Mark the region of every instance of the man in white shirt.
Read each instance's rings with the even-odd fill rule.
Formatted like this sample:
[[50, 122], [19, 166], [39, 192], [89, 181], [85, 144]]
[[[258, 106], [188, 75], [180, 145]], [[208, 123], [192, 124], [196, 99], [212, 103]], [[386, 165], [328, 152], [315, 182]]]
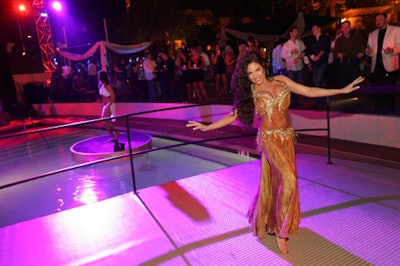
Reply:
[[303, 60], [305, 64], [309, 64], [309, 61], [307, 57], [303, 57], [304, 60], [298, 58], [299, 54], [300, 54], [305, 50], [305, 46], [303, 41], [299, 40], [299, 32], [297, 27], [293, 27], [289, 32], [290, 36], [289, 40], [283, 44], [282, 51], [282, 58], [285, 60], [286, 64], [287, 73], [288, 77], [298, 83], [303, 83], [303, 69], [304, 67]]
[[147, 81], [148, 85], [148, 89], [149, 101], [153, 101], [157, 100], [158, 96], [157, 86], [155, 78], [157, 65], [155, 60], [153, 58], [152, 54], [148, 51], [145, 55], [145, 59], [143, 63], [144, 73], [145, 71], [145, 77]]
[[88, 62], [87, 71], [88, 77], [88, 81], [89, 89], [97, 91], [97, 67], [95, 63], [94, 64], [93, 59], [90, 59]]

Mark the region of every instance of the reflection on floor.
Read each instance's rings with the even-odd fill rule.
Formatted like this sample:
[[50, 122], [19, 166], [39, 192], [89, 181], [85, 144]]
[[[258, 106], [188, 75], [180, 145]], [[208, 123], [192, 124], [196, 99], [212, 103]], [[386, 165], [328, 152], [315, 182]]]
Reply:
[[[400, 235], [400, 195], [399, 168], [390, 168], [373, 164], [338, 159], [334, 159], [332, 165], [327, 164], [325, 156], [300, 153], [297, 157], [302, 215], [299, 236], [289, 238], [289, 255], [283, 255], [277, 250], [273, 236], [258, 240], [251, 234], [246, 218], [247, 208], [258, 186], [259, 172], [259, 160], [251, 160], [234, 166], [221, 168], [182, 178], [139, 189], [138, 195], [130, 192], [101, 201], [10, 225], [0, 228], [0, 265], [400, 265], [399, 245], [397, 239]], [[111, 175], [103, 178], [118, 184], [121, 177]], [[12, 192], [24, 197], [29, 188], [22, 188]], [[5, 196], [0, 202], [0, 209], [10, 203]], [[187, 163], [193, 166], [195, 162], [181, 161], [182, 170]], [[71, 180], [58, 180], [61, 186]], [[114, 168], [116, 174], [121, 169], [117, 166], [108, 166]], [[164, 159], [170, 158], [172, 154], [163, 154]], [[173, 172], [181, 169], [162, 168]], [[1, 220], [8, 214], [1, 211]], [[167, 170], [159, 170], [155, 174], [160, 174]], [[30, 211], [35, 212], [33, 204]]]
[[[0, 190], [0, 214], [7, 214], [0, 218], [0, 227], [6, 226], [43, 216], [96, 202], [131, 192], [134, 188], [131, 167], [128, 158], [110, 161], [75, 169], [73, 167], [79, 163], [74, 160], [75, 153], [70, 153], [70, 148], [87, 141], [104, 139], [103, 143], [97, 142], [97, 151], [106, 150], [108, 155], [113, 148], [113, 143], [108, 142], [109, 136], [104, 134], [104, 130], [83, 129], [62, 129], [53, 132], [49, 131], [44, 133], [46, 141], [42, 140], [38, 134], [32, 135], [20, 142], [21, 137], [9, 139], [2, 143], [2, 159], [0, 163], [0, 187], [28, 178], [52, 172], [64, 168], [70, 168], [70, 170], [56, 174], [52, 174], [47, 177]], [[219, 150], [191, 145], [187, 145], [166, 150], [157, 150], [157, 148], [179, 144], [181, 142], [153, 137], [152, 141], [153, 151], [142, 156], [134, 156], [133, 162], [135, 183], [135, 188], [140, 189], [158, 185], [202, 173], [216, 170], [254, 160], [253, 158]], [[138, 140], [147, 147], [148, 141], [148, 134], [136, 134], [131, 132], [132, 137], [131, 142], [134, 146], [139, 147]]]

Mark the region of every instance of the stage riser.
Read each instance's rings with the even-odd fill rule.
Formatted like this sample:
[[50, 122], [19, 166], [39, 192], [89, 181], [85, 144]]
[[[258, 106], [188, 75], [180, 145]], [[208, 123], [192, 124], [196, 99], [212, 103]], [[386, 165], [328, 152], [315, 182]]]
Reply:
[[[379, 115], [363, 114], [355, 114], [336, 112], [330, 112], [331, 138], [390, 147], [400, 148], [400, 117]], [[214, 122], [231, 111], [232, 107], [228, 105], [210, 105], [208, 106], [196, 106], [188, 108], [145, 114], [139, 117], [165, 119], [186, 120], [194, 120], [208, 122]], [[34, 104], [34, 108], [37, 110], [38, 114], [46, 115], [75, 116], [87, 116], [98, 118], [101, 111], [101, 103], [57, 103], [55, 104]], [[295, 129], [326, 128], [326, 111], [302, 110], [292, 109], [291, 114], [292, 122]], [[117, 114], [121, 115], [160, 109], [178, 107], [191, 104], [166, 103], [117, 103]], [[312, 135], [326, 136], [326, 131], [309, 131], [301, 133]], [[240, 126], [238, 121], [234, 124]]]

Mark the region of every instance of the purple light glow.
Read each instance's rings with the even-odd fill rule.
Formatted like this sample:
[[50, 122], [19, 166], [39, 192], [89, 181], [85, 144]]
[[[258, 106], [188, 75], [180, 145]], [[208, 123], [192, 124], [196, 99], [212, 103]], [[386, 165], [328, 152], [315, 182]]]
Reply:
[[55, 11], [60, 12], [62, 10], [62, 6], [60, 2], [59, 1], [55, 1], [53, 2], [52, 3], [52, 7]]

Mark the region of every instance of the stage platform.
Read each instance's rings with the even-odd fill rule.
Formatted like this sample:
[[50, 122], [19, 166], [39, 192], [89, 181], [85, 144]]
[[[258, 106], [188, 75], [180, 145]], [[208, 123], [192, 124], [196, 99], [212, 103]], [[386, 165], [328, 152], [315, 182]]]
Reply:
[[326, 164], [326, 157], [301, 153], [297, 156], [302, 217], [299, 235], [288, 240], [289, 254], [284, 256], [278, 251], [273, 237], [258, 239], [252, 235], [246, 217], [247, 209], [258, 187], [259, 175], [259, 160], [139, 190], [138, 194], [129, 193], [99, 202], [0, 228], [0, 265], [185, 265], [400, 265], [400, 245], [397, 240], [400, 235], [400, 193], [399, 170], [378, 165], [339, 159], [335, 159], [332, 165]]
[[[114, 151], [114, 143], [109, 135], [98, 136], [80, 141], [71, 146], [70, 150], [74, 161], [81, 163], [112, 157], [118, 155], [129, 154], [129, 142], [127, 133], [122, 132], [118, 139], [118, 143], [124, 145], [124, 150], [120, 151]], [[130, 143], [133, 153], [150, 148], [151, 146], [152, 137], [147, 134], [136, 132], [130, 132]]]

